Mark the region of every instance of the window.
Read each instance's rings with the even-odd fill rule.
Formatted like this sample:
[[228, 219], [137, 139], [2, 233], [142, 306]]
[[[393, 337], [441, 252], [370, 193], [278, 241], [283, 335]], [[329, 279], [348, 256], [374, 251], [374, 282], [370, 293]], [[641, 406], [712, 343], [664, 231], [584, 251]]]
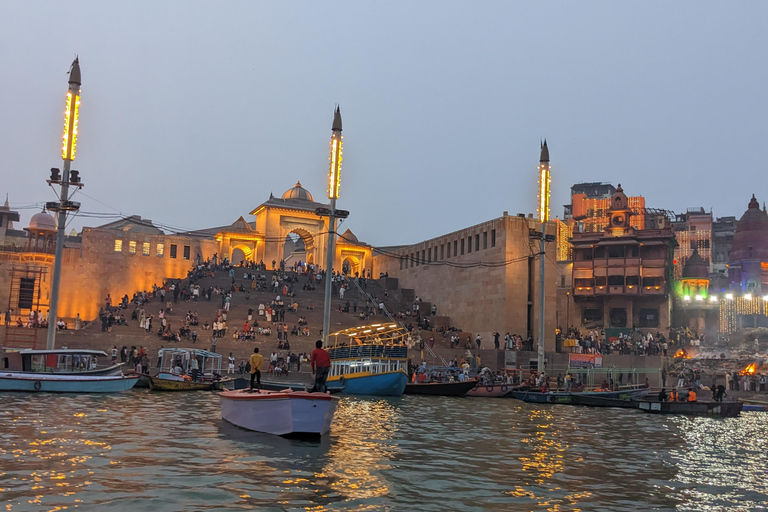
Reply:
[[468, 236], [466, 240], [467, 242], [467, 252], [470, 253], [472, 252], [472, 235]]
[[19, 309], [32, 309], [34, 300], [35, 290], [35, 278], [20, 278], [19, 281], [18, 303], [17, 304]]
[[623, 258], [625, 255], [625, 247], [623, 246], [612, 246], [608, 248], [608, 257], [611, 258]]
[[480, 249], [480, 236], [481, 235], [477, 234], [475, 236], [475, 251], [479, 251]]
[[183, 259], [188, 260], [190, 259], [190, 246], [185, 245], [183, 251]]
[[135, 254], [136, 252], [136, 241], [129, 241], [129, 254]]
[[607, 281], [609, 286], [623, 286], [624, 284], [624, 277], [622, 276], [608, 276], [608, 280]]
[[496, 243], [496, 230], [494, 229], [492, 230], [491, 231], [491, 247], [495, 247]]
[[427, 251], [423, 250], [421, 252], [421, 261], [423, 265], [426, 261], [426, 252]]
[[148, 242], [143, 242], [142, 247], [142, 255], [147, 256], [151, 255], [150, 254], [150, 243]]
[[430, 263], [431, 263], [432, 259], [432, 249], [431, 247], [427, 249], [427, 262]]
[[626, 276], [625, 283], [629, 286], [638, 286], [639, 284], [639, 276], [635, 275], [629, 275], [631, 276]]
[[485, 232], [483, 232], [483, 249], [487, 249], [488, 247], [488, 235], [487, 231]]
[[157, 257], [163, 257], [164, 253], [164, 244], [162, 243], [158, 243], [156, 246], [156, 253]]
[[627, 327], [627, 316], [626, 309], [622, 308], [611, 308], [610, 311], [610, 327]]
[[582, 313], [583, 319], [582, 324], [586, 325], [598, 323], [602, 323], [603, 317], [602, 309], [584, 309]]
[[[457, 249], [458, 245], [458, 241], [454, 240], [453, 245], [453, 253], [454, 257], [458, 254]], [[462, 252], [463, 254], [463, 249]]]
[[561, 275], [560, 278], [560, 287], [565, 287], [565, 275]]
[[440, 260], [443, 260], [444, 258], [444, 251], [445, 247], [446, 246], [442, 245], [440, 247]]
[[117, 252], [122, 252], [122, 248], [123, 242], [122, 240], [117, 240], [117, 238], [114, 242], [114, 251]]
[[400, 270], [404, 269], [403, 268], [403, 258], [401, 255], [399, 259], [400, 266]]
[[465, 251], [465, 241], [462, 237], [461, 242], [461, 255], [463, 255]]
[[659, 313], [658, 309], [640, 309], [639, 314], [639, 326], [648, 328], [649, 327], [659, 327]]
[[177, 258], [177, 245], [175, 244], [171, 244], [170, 247], [170, 258], [175, 259]]

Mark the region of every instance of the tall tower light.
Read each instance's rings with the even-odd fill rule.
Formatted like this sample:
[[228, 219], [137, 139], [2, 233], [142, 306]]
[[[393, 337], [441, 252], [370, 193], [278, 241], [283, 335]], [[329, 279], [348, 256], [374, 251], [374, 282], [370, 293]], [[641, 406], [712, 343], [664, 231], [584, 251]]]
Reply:
[[79, 188], [83, 186], [80, 180], [79, 172], [71, 169], [71, 164], [76, 155], [76, 147], [78, 132], [78, 123], [80, 100], [81, 72], [77, 56], [71, 66], [69, 73], [69, 85], [67, 94], [64, 129], [62, 143], [63, 174], [58, 168], [52, 168], [50, 178], [47, 182], [51, 185], [60, 185], [61, 189], [58, 202], [50, 202], [46, 204], [47, 209], [57, 213], [57, 232], [54, 264], [52, 282], [46, 346], [48, 350], [54, 349], [58, 317], [57, 313], [61, 274], [61, 263], [66, 223], [67, 211], [78, 211], [80, 204], [69, 200], [69, 185]]
[[330, 328], [331, 297], [332, 287], [332, 269], [334, 254], [334, 248], [336, 232], [336, 218], [346, 218], [349, 212], [336, 209], [336, 201], [339, 197], [343, 139], [342, 132], [342, 121], [339, 107], [337, 105], [334, 115], [332, 126], [332, 132], [330, 144], [328, 197], [330, 201], [330, 211], [326, 213], [323, 208], [319, 214], [329, 216], [329, 235], [328, 239], [326, 264], [324, 310], [323, 323], [323, 339], [326, 347]]
[[538, 212], [539, 220], [541, 224], [540, 243], [539, 307], [538, 350], [538, 368], [540, 372], [545, 371], [544, 365], [545, 363], [545, 265], [546, 255], [545, 250], [546, 236], [546, 225], [549, 220], [550, 200], [550, 185], [551, 179], [550, 174], [549, 153], [546, 139], [541, 145], [540, 163], [538, 169]]

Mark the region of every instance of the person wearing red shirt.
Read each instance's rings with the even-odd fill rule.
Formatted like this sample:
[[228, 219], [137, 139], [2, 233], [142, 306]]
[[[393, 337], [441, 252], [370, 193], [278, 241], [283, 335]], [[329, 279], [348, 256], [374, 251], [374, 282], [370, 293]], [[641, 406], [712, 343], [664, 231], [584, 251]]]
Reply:
[[322, 348], [322, 340], [316, 340], [316, 348], [311, 354], [310, 364], [313, 375], [315, 375], [315, 383], [312, 391], [327, 392], [326, 381], [330, 371], [330, 366], [331, 366], [329, 353]]

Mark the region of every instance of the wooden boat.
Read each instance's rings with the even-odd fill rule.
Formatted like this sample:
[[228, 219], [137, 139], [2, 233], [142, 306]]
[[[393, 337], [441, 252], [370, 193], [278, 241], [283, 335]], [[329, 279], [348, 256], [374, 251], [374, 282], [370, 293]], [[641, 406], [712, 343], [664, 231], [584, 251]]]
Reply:
[[398, 396], [403, 394], [407, 383], [407, 347], [404, 342], [408, 335], [407, 330], [397, 324], [374, 324], [342, 330], [329, 335], [329, 345], [328, 350], [331, 362], [331, 367], [327, 383], [328, 388], [342, 387], [344, 392], [348, 394], [386, 396]]
[[649, 393], [649, 389], [644, 387], [634, 387], [626, 389], [613, 391], [591, 391], [571, 392], [549, 391], [545, 393], [538, 391], [512, 391], [509, 395], [529, 403], [571, 404], [586, 405], [584, 398], [579, 403], [580, 397], [586, 397], [587, 402], [589, 398], [622, 399], [630, 400], [640, 398], [645, 396]]
[[278, 435], [320, 435], [328, 433], [339, 399], [327, 393], [311, 393], [304, 391], [266, 391], [233, 390], [220, 393], [222, 419], [244, 429]]
[[113, 393], [128, 390], [134, 387], [138, 380], [138, 376], [111, 375], [84, 375], [62, 374], [39, 374], [7, 372], [0, 374], [0, 391], [44, 392], [65, 393]]
[[698, 401], [694, 402], [663, 402], [648, 400], [642, 400], [637, 402], [637, 407], [644, 412], [662, 414], [673, 414], [703, 416], [728, 417], [735, 417], [739, 415], [743, 407], [743, 403], [739, 401], [731, 402]]
[[491, 385], [484, 385], [478, 380], [474, 388], [467, 392], [466, 396], [479, 397], [491, 397], [493, 398], [504, 397], [510, 394], [513, 389], [513, 385], [495, 383]]
[[[158, 373], [150, 377], [150, 386], [151, 390], [174, 391], [219, 390], [224, 389], [224, 384], [233, 379], [222, 379], [221, 372], [221, 355], [216, 353], [198, 349], [171, 348], [162, 350], [160, 369]], [[198, 370], [196, 371], [190, 369], [193, 358], [198, 362]]]
[[637, 408], [637, 401], [630, 398], [620, 398], [600, 396], [590, 393], [573, 393], [571, 399], [571, 403], [574, 405], [580, 405], [596, 407], [612, 407], [633, 409]]
[[457, 396], [462, 396], [475, 387], [477, 381], [471, 380], [465, 380], [467, 381], [441, 382], [408, 383], [405, 388], [405, 394], [418, 395]]

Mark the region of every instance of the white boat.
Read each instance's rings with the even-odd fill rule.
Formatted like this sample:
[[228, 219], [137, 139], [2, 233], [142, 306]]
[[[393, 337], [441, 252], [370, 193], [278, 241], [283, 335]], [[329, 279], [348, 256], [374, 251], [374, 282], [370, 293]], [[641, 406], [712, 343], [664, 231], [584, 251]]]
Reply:
[[222, 418], [228, 422], [245, 429], [277, 435], [320, 435], [328, 433], [339, 399], [327, 393], [286, 390], [280, 391], [271, 391], [261, 390], [257, 391], [241, 390], [228, 391], [220, 393]]
[[[13, 349], [1, 349], [0, 354], [0, 391], [76, 393], [111, 393], [131, 389], [139, 380], [139, 375], [127, 376], [122, 375], [121, 364], [113, 364], [104, 351], [75, 349], [43, 350]], [[98, 360], [110, 362], [101, 366]]]
[[139, 379], [140, 375], [84, 375], [62, 374], [37, 374], [22, 372], [2, 372], [0, 376], [0, 391], [45, 392], [68, 393], [110, 393], [123, 391], [133, 388]]

